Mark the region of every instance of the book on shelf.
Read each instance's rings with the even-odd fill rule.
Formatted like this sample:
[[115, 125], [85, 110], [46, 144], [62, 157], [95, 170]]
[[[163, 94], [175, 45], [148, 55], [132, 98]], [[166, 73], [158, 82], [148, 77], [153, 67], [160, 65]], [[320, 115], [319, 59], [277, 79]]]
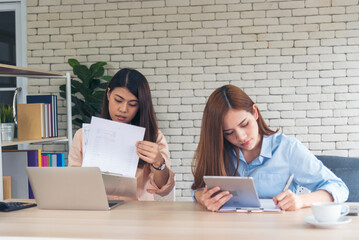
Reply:
[[44, 103], [35, 103], [31, 104], [17, 104], [17, 111], [18, 133], [18, 140], [28, 140], [41, 139], [45, 137], [44, 131], [45, 127], [44, 122]]
[[65, 154], [63, 153], [55, 153], [57, 157], [56, 156], [57, 165], [58, 167], [62, 166], [60, 167], [65, 167]]
[[11, 176], [3, 176], [3, 198], [4, 200], [9, 199], [11, 199]]
[[[16, 153], [21, 152], [26, 153], [27, 155], [27, 159], [26, 157], [27, 163], [25, 167], [27, 166], [36, 167], [38, 167], [41, 161], [39, 161], [39, 159], [41, 156], [41, 149], [29, 149], [25, 150], [2, 150], [8, 154], [4, 156], [8, 158], [10, 157], [10, 159], [13, 157], [19, 155]], [[30, 185], [28, 181], [28, 197], [26, 197], [32, 199], [35, 197], [34, 196]], [[14, 181], [18, 181], [18, 179], [16, 178], [12, 180]], [[7, 163], [5, 164], [11, 165], [11, 163]], [[21, 185], [20, 189], [24, 188]], [[6, 161], [12, 161], [7, 159], [6, 159]], [[6, 174], [6, 172], [4, 169], [4, 174]], [[17, 188], [20, 186], [14, 186]], [[15, 160], [18, 161], [22, 161], [20, 160]], [[23, 171], [22, 168], [21, 171]]]
[[41, 153], [41, 149], [27, 149], [25, 150], [3, 150], [2, 154], [3, 164], [3, 176], [7, 176], [11, 177], [10, 190], [11, 188], [11, 197], [14, 198], [31, 199], [35, 199], [26, 173], [26, 167], [65, 167], [64, 153]]
[[49, 164], [48, 155], [43, 155], [42, 153], [41, 158], [41, 163], [42, 167], [49, 167]]
[[58, 116], [57, 109], [57, 96], [55, 95], [28, 95], [27, 98], [27, 103], [42, 103], [46, 104], [47, 108], [47, 117], [46, 115], [48, 129], [48, 133], [49, 137], [58, 137], [58, 119], [57, 114]]
[[65, 160], [64, 153], [42, 153], [43, 161], [45, 165], [45, 166], [52, 167], [65, 167]]

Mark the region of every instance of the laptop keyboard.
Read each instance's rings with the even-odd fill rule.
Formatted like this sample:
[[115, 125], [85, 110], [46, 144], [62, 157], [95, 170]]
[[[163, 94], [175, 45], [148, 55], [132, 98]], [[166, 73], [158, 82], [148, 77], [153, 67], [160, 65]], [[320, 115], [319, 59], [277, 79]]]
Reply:
[[0, 211], [5, 212], [13, 211], [23, 209], [33, 207], [37, 205], [34, 203], [16, 202], [0, 202]]

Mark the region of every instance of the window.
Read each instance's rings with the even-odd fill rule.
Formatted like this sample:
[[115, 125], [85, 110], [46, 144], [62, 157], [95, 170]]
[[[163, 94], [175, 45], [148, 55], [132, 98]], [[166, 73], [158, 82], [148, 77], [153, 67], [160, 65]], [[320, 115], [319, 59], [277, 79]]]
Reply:
[[[26, 6], [24, 0], [8, 0], [5, 2], [0, 0], [0, 63], [5, 64], [21, 66], [27, 66], [26, 55]], [[0, 77], [0, 104], [12, 105], [13, 96], [15, 88], [20, 87], [23, 89], [19, 93], [18, 102], [24, 102], [24, 99], [27, 92], [27, 79], [10, 77]]]

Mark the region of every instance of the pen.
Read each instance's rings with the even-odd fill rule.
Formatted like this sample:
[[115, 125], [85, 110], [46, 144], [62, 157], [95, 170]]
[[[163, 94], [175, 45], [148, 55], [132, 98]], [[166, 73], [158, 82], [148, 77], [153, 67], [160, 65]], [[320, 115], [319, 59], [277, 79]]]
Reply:
[[287, 190], [288, 190], [289, 187], [292, 182], [293, 178], [294, 178], [294, 174], [291, 174], [286, 183], [285, 188], [284, 186], [283, 192]]
[[265, 210], [262, 208], [238, 208], [237, 207], [236, 212], [243, 212], [247, 213], [256, 212], [262, 212]]

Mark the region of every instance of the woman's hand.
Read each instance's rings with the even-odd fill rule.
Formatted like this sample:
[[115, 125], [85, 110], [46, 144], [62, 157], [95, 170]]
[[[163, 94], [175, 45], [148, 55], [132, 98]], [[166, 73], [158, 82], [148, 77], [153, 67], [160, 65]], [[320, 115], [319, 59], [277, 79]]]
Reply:
[[212, 195], [215, 193], [221, 190], [220, 189], [219, 187], [215, 187], [209, 190], [208, 189], [206, 185], [205, 189], [196, 191], [195, 196], [196, 200], [201, 204], [211, 211], [218, 211], [233, 195], [228, 192], [229, 191], [224, 191], [220, 192], [214, 196]]
[[272, 198], [274, 202], [281, 210], [294, 211], [300, 209], [304, 207], [304, 203], [301, 197], [290, 190], [287, 190]]
[[333, 202], [334, 200], [331, 194], [325, 190], [320, 189], [314, 192], [302, 194], [296, 194], [289, 190], [287, 190], [274, 197], [273, 198], [274, 203], [280, 208], [284, 210], [287, 210], [292, 211], [307, 207], [310, 207], [313, 202]]
[[136, 145], [137, 149], [137, 155], [143, 160], [149, 163], [155, 165], [153, 166], [159, 167], [161, 166], [163, 162], [163, 158], [160, 152], [159, 145], [156, 143], [155, 143], [148, 141], [138, 141]]

